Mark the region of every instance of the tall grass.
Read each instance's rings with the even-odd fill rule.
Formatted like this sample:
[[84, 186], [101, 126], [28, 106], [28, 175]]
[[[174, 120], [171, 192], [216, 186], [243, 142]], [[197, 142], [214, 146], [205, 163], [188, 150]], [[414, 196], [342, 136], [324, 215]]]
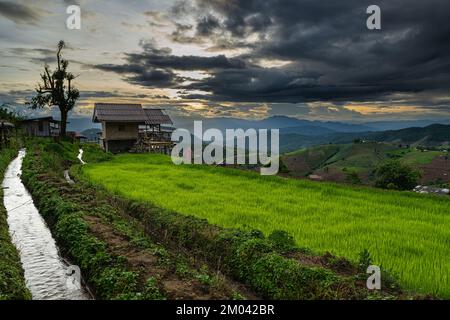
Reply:
[[214, 167], [188, 165], [176, 166], [172, 164], [169, 157], [161, 155], [120, 155], [107, 162], [83, 166], [83, 172], [95, 183], [101, 184], [111, 191], [135, 200], [147, 201], [159, 206], [185, 214], [206, 218], [211, 223], [227, 227], [239, 227], [259, 229], [266, 233], [279, 229], [291, 232], [299, 246], [308, 247], [319, 252], [327, 251], [356, 260], [362, 249], [368, 249], [376, 263], [391, 271], [407, 289], [423, 293], [431, 293], [450, 299], [450, 199], [403, 192], [386, 191], [362, 187], [358, 188], [326, 183], [319, 183], [275, 177], [264, 177], [252, 172]]

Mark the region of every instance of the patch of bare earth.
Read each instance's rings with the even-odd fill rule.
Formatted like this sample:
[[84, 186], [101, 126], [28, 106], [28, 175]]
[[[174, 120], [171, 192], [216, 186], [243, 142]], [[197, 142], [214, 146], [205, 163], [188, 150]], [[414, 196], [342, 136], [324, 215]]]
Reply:
[[319, 176], [322, 177], [323, 182], [324, 181], [329, 181], [341, 183], [345, 182], [346, 178], [345, 174], [341, 169], [333, 167], [328, 167], [328, 169], [321, 169], [314, 171], [314, 174]]
[[304, 157], [298, 156], [290, 156], [286, 157], [283, 157], [282, 160], [292, 174], [292, 175], [296, 176], [303, 177], [307, 174], [312, 170], [306, 161]]
[[427, 183], [434, 182], [438, 180], [442, 180], [442, 182], [450, 182], [450, 159], [447, 159], [442, 155], [435, 158], [431, 163], [424, 165], [420, 166], [422, 173], [421, 183]]

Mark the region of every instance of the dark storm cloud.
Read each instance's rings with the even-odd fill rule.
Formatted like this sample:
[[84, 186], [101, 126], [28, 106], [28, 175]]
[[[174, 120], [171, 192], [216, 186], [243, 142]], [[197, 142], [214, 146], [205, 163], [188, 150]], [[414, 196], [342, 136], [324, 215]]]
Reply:
[[20, 103], [20, 101], [30, 97], [34, 94], [34, 90], [9, 90], [5, 91], [0, 91], [0, 105], [5, 104], [3, 103], [10, 104]]
[[[377, 1], [382, 10], [382, 31], [369, 31], [366, 27], [366, 8], [373, 2], [357, 0], [342, 1], [278, 0], [257, 1], [247, 0], [197, 0], [198, 5], [205, 10], [210, 10], [220, 18], [222, 27], [235, 39], [246, 40], [249, 35], [257, 35], [260, 40], [247, 56], [252, 59], [278, 59], [292, 61], [291, 65], [277, 69], [251, 68], [235, 71], [221, 70], [199, 83], [192, 84], [190, 88], [205, 88], [220, 99], [263, 101], [288, 101], [295, 102], [321, 100], [368, 100], [378, 98], [397, 92], [416, 92], [450, 87], [450, 27], [450, 2], [442, 0], [423, 1], [419, 0], [408, 1], [407, 5], [402, 1]], [[315, 73], [318, 77], [310, 77], [307, 73]]]
[[35, 23], [39, 18], [38, 13], [34, 10], [24, 5], [15, 2], [5, 1], [0, 1], [0, 15], [1, 15], [17, 23]]
[[193, 43], [201, 44], [205, 42], [201, 39], [201, 38], [187, 34], [187, 32], [190, 32], [193, 28], [193, 26], [189, 24], [175, 23], [175, 27], [176, 27], [175, 31], [172, 32], [171, 36], [171, 40], [174, 42], [184, 44], [195, 44]]
[[144, 67], [157, 68], [167, 68], [181, 70], [200, 70], [223, 69], [241, 69], [245, 68], [245, 61], [237, 58], [228, 58], [224, 55], [219, 55], [210, 57], [190, 56], [174, 56], [169, 48], [156, 48], [154, 44], [150, 42], [144, 42], [140, 44], [144, 50], [142, 53], [130, 53], [126, 54], [128, 62], [132, 65], [140, 65]]
[[200, 18], [197, 24], [197, 35], [201, 36], [202, 37], [210, 36], [216, 30], [220, 28], [220, 23], [218, 19], [212, 15], [207, 15], [205, 16]]
[[130, 53], [126, 54], [127, 63], [121, 65], [107, 64], [94, 65], [93, 67], [105, 71], [109, 71], [124, 75], [126, 79], [131, 83], [154, 88], [163, 87], [174, 87], [178, 86], [183, 82], [190, 79], [177, 76], [174, 70], [199, 70], [232, 69], [241, 69], [245, 68], [245, 62], [239, 59], [229, 58], [221, 55], [210, 57], [188, 56], [176, 56], [171, 54], [171, 50], [167, 48], [157, 48], [151, 43], [141, 43], [144, 52], [139, 53]]
[[[43, 48], [35, 48], [17, 47], [12, 48], [4, 49], [4, 52], [0, 53], [0, 57], [6, 57], [10, 58], [13, 57], [19, 57], [27, 60], [33, 63], [42, 65], [49, 64], [56, 62], [56, 57], [55, 50]], [[80, 63], [77, 61], [70, 61], [73, 63]]]
[[123, 74], [125, 79], [129, 82], [135, 84], [152, 88], [170, 88], [176, 85], [176, 84], [182, 80], [171, 70], [160, 69], [142, 65], [136, 64], [116, 65], [110, 64], [94, 65], [93, 67], [105, 71], [114, 72], [119, 74]]
[[[401, 93], [417, 94], [428, 91], [449, 93], [450, 79], [450, 2], [443, 0], [411, 0], [407, 2], [398, 0], [380, 0], [376, 2], [382, 9], [382, 30], [373, 31], [366, 29], [366, 9], [374, 1], [362, 0], [337, 1], [333, 0], [198, 0], [191, 2], [179, 2], [172, 10], [173, 18], [191, 15], [195, 23], [191, 25], [180, 24], [172, 37], [189, 43], [186, 33], [195, 34], [196, 42], [207, 41], [214, 43], [210, 50], [247, 48], [246, 54], [232, 58], [220, 55], [214, 57], [176, 56], [166, 49], [157, 49], [154, 45], [144, 44], [142, 53], [128, 53], [126, 64], [107, 68], [120, 74], [129, 69], [134, 75], [130, 82], [157, 87], [151, 80], [154, 69], [159, 70], [168, 76], [171, 87], [181, 88], [185, 98], [204, 98], [223, 101], [288, 102], [296, 103], [312, 101], [376, 101], [389, 100], [391, 95]], [[202, 70], [208, 72], [209, 77], [184, 85], [176, 77], [176, 70]], [[287, 64], [281, 67], [270, 67], [266, 64], [260, 64], [260, 61], [282, 60]], [[206, 91], [208, 95], [190, 94], [191, 90]]]

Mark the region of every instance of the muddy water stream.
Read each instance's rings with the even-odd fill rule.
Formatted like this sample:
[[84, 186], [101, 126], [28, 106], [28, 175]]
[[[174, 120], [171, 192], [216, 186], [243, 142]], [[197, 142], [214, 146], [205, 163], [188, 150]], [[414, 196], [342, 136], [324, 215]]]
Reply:
[[25, 155], [25, 150], [21, 150], [17, 158], [11, 162], [6, 172], [2, 186], [4, 190], [4, 204], [7, 210], [9, 229], [13, 242], [19, 251], [27, 285], [34, 299], [58, 299], [69, 300], [90, 299], [90, 296], [83, 287], [79, 285], [77, 271], [66, 263], [59, 254], [57, 247], [49, 229], [34, 204], [30, 195], [20, 179], [22, 163]]

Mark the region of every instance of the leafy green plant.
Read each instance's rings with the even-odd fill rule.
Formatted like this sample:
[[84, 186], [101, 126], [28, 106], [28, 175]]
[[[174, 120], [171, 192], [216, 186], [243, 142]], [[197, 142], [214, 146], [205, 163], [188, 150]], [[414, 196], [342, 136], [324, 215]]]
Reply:
[[269, 235], [268, 239], [276, 249], [282, 252], [286, 252], [294, 250], [296, 247], [295, 241], [293, 236], [285, 231], [281, 230], [275, 230]]
[[365, 272], [368, 267], [372, 264], [372, 259], [368, 250], [366, 249], [365, 249], [359, 253], [359, 261], [358, 263], [359, 267], [362, 272]]
[[397, 190], [411, 190], [418, 184], [418, 180], [421, 175], [419, 171], [397, 160], [391, 160], [382, 164], [377, 168], [375, 172], [376, 180], [375, 185], [381, 188]]

